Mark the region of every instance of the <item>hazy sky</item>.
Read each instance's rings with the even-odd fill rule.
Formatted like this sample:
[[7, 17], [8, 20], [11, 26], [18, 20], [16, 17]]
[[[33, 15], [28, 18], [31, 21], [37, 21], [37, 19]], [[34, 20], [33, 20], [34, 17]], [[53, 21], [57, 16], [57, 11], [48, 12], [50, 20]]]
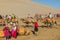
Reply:
[[47, 5], [57, 9], [60, 9], [60, 0], [34, 0], [32, 1], [36, 2]]

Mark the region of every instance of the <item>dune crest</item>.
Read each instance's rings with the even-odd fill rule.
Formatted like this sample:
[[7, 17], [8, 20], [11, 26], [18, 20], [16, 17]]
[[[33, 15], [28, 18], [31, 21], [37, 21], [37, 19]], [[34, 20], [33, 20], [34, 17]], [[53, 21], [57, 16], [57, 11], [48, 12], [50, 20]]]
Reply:
[[5, 15], [6, 14], [10, 14], [14, 13], [16, 15], [20, 17], [26, 17], [28, 15], [26, 14], [31, 14], [32, 16], [36, 13], [41, 13], [48, 14], [50, 12], [53, 14], [59, 13], [60, 11], [52, 8], [45, 5], [40, 4], [33, 2], [31, 1], [33, 0], [0, 0], [0, 14]]

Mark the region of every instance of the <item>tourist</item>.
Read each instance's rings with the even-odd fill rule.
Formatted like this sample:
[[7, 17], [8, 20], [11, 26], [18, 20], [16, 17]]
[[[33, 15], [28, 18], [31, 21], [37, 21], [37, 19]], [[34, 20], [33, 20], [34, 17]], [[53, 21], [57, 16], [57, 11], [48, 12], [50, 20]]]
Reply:
[[10, 34], [10, 30], [8, 26], [5, 26], [3, 30], [4, 31], [4, 35], [6, 39], [6, 40], [10, 40], [9, 39], [11, 35]]
[[37, 36], [38, 33], [38, 24], [37, 20], [34, 24], [34, 31]]
[[49, 12], [48, 18], [53, 18], [53, 15], [50, 13]]
[[17, 36], [17, 32], [18, 30], [15, 24], [15, 22], [12, 29], [12, 35], [16, 40]]

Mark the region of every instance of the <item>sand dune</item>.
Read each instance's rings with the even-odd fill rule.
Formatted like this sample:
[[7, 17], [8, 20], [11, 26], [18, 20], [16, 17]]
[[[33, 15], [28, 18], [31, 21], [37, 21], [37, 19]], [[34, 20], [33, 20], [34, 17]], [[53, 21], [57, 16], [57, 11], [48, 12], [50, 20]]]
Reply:
[[60, 11], [57, 11], [57, 10], [45, 5], [40, 4], [33, 2], [31, 1], [33, 0], [0, 0], [0, 14], [3, 14], [1, 15], [6, 14], [10, 14], [14, 13], [16, 15], [20, 17], [26, 17], [28, 13], [29, 14], [34, 15], [36, 13], [46, 13], [44, 14], [48, 13], [47, 14], [50, 12], [54, 14], [57, 13], [59, 13]]
[[[19, 17], [26, 17], [28, 15], [26, 14], [31, 14], [33, 17], [35, 13], [48, 14], [50, 12], [53, 14], [60, 13], [60, 10], [57, 10], [48, 6], [41, 4], [37, 4], [39, 3], [32, 2], [32, 0], [0, 0], [0, 13], [1, 15], [12, 14], [13, 13]], [[28, 36], [18, 36], [17, 39], [11, 38], [11, 40], [60, 40], [60, 20], [59, 18], [57, 19], [56, 19], [59, 24], [59, 25], [54, 25], [54, 27], [52, 28], [47, 28], [43, 27], [45, 28], [39, 27], [39, 32], [38, 30], [39, 35], [37, 36], [33, 35], [32, 33]], [[0, 38], [0, 40], [4, 40], [6, 38]], [[29, 28], [27, 29], [33, 30], [33, 28]], [[0, 27], [0, 29], [3, 29], [3, 27]], [[21, 21], [20, 24], [21, 26]]]

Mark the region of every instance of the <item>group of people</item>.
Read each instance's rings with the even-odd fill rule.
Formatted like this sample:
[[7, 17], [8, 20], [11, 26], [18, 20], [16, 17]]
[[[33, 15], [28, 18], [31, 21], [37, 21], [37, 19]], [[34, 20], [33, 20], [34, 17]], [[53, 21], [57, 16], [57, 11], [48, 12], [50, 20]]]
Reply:
[[50, 18], [55, 18], [56, 14], [52, 14], [50, 11], [48, 14], [37, 14], [39, 13], [33, 14], [35, 15], [29, 14], [27, 15], [27, 19], [39, 19]]
[[[8, 25], [6, 25], [3, 30], [4, 31], [4, 35], [6, 37], [6, 40], [8, 40], [11, 36], [15, 38], [17, 38], [18, 32], [19, 30], [18, 30], [18, 27], [15, 22], [15, 23], [12, 25], [13, 27], [11, 31]], [[3, 19], [6, 20], [7, 19], [11, 20], [11, 19], [16, 19], [16, 16], [14, 15], [11, 16], [11, 15], [2, 16], [0, 15], [0, 19]], [[38, 27], [39, 25], [38, 25], [38, 20], [36, 20], [36, 22], [34, 23], [34, 31], [36, 36], [38, 34]], [[53, 18], [53, 16], [51, 15], [51, 13], [49, 13], [49, 15], [47, 16], [48, 18]], [[11, 25], [12, 23], [10, 23]], [[40, 15], [41, 18], [41, 15]], [[32, 18], [30, 17], [30, 18]], [[29, 17], [28, 17], [29, 18]], [[11, 22], [11, 21], [10, 22]]]
[[[16, 15], [12, 14], [13, 15], [0, 15], [0, 26], [2, 24], [6, 24], [3, 26], [5, 26], [3, 30], [4, 34], [4, 35], [6, 38], [6, 40], [8, 40], [11, 36], [15, 38], [17, 38], [17, 29], [18, 31], [17, 26], [18, 26], [16, 22], [17, 20], [17, 19]], [[13, 27], [11, 31], [9, 27], [9, 26]]]
[[13, 22], [18, 22], [16, 15], [12, 14], [13, 15], [0, 15], [0, 23], [4, 24], [3, 23], [5, 24], [8, 23], [6, 24], [10, 23], [12, 25]]
[[3, 28], [4, 36], [6, 39], [7, 40], [8, 40], [12, 37], [14, 37], [16, 40], [17, 36], [18, 28], [16, 24], [14, 22], [12, 30], [11, 28], [10, 30], [9, 25], [7, 25]]
[[7, 19], [16, 18], [16, 15], [12, 14], [13, 15], [0, 15], [0, 19]]
[[[33, 17], [37, 20], [36, 21], [34, 24], [34, 31], [37, 36], [38, 32], [38, 28], [39, 24], [38, 26], [38, 20], [41, 19], [48, 18], [53, 19], [54, 18], [54, 14], [53, 16], [50, 12], [47, 16], [47, 14], [45, 15], [40, 15], [42, 14], [38, 15], [40, 14], [35, 14], [35, 17]], [[29, 19], [34, 18], [29, 15], [31, 14], [29, 14], [28, 18], [31, 18]]]
[[[14, 23], [12, 29], [9, 28], [9, 25], [7, 25], [3, 28], [4, 36], [6, 39], [7, 40], [8, 40], [12, 37], [16, 39], [18, 35], [19, 30], [18, 26]], [[38, 23], [37, 20], [34, 24], [34, 32], [36, 36], [38, 33]]]
[[53, 18], [55, 16], [50, 13], [48, 14], [35, 14], [35, 16], [33, 16], [37, 19], [41, 19], [48, 18]]

